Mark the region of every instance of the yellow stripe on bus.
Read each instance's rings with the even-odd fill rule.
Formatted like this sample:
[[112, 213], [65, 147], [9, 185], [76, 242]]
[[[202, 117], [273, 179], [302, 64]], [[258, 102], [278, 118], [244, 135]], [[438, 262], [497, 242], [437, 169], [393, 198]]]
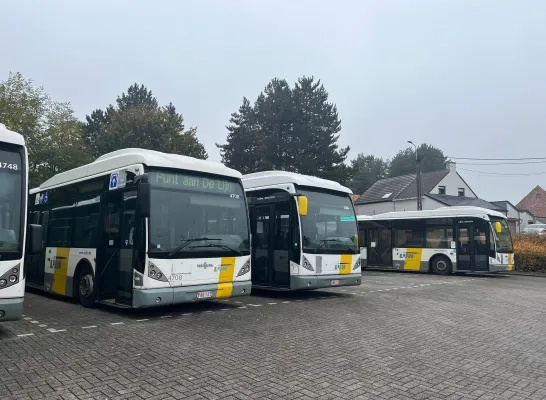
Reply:
[[404, 270], [411, 271], [419, 271], [421, 262], [422, 254], [422, 248], [407, 248], [406, 251], [406, 256], [404, 260]]
[[340, 260], [341, 267], [339, 270], [339, 274], [348, 274], [351, 272], [352, 268], [352, 259], [353, 255], [351, 254], [345, 254], [341, 255]]
[[508, 266], [507, 270], [510, 271], [512, 271], [514, 266], [514, 255], [512, 254], [508, 254]]
[[233, 285], [235, 265], [235, 257], [223, 257], [221, 260], [221, 265], [218, 283], [217, 298], [224, 298], [231, 297], [233, 289]]
[[54, 270], [52, 286], [51, 291], [58, 294], [62, 295], [66, 295], [66, 283], [67, 279], [68, 267], [70, 248], [56, 248], [56, 255], [53, 261], [54, 266]]

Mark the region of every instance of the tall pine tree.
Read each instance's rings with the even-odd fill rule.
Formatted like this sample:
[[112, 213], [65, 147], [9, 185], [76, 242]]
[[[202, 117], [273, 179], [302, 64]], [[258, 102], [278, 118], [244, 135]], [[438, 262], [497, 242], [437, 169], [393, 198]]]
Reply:
[[350, 147], [340, 149], [337, 143], [341, 126], [336, 106], [328, 101], [328, 94], [323, 85], [311, 77], [301, 77], [292, 89], [285, 80], [274, 79], [266, 86], [253, 105], [245, 98], [238, 112], [232, 114], [228, 128], [227, 144], [217, 145], [220, 149], [223, 162], [227, 165], [246, 173], [273, 169], [291, 171], [335, 180], [342, 183], [347, 181], [350, 170], [344, 163]]

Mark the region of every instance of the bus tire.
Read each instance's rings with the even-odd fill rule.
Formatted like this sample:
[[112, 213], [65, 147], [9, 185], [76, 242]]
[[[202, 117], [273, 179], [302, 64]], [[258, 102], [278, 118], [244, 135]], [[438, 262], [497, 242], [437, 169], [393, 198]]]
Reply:
[[436, 255], [431, 261], [431, 269], [434, 274], [441, 275], [448, 275], [452, 273], [452, 264], [448, 257], [441, 255]]
[[75, 288], [76, 296], [81, 304], [85, 307], [93, 307], [95, 304], [95, 300], [96, 296], [95, 289], [96, 288], [95, 279], [92, 269], [86, 262], [82, 264], [78, 265], [75, 283]]

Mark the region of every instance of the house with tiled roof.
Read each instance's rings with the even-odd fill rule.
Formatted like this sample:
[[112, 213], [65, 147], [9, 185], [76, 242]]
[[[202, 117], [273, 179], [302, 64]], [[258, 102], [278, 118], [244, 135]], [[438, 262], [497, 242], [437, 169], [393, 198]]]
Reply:
[[[496, 205], [479, 198], [471, 188], [458, 173], [454, 162], [448, 162], [445, 169], [436, 171], [421, 173], [421, 181], [422, 203], [423, 210], [427, 210], [450, 206], [475, 206], [500, 211], [500, 207]], [[360, 215], [372, 215], [395, 211], [410, 211], [417, 210], [417, 186], [416, 173], [378, 180], [365, 192], [361, 195], [355, 203], [356, 212]]]
[[533, 214], [536, 218], [542, 222], [546, 222], [546, 191], [540, 186], [538, 185], [517, 204], [517, 208], [521, 210], [526, 210]]
[[506, 201], [496, 201], [490, 202], [500, 208], [502, 213], [504, 213], [507, 217], [507, 222], [511, 232], [513, 233], [519, 233], [523, 231], [527, 225], [538, 222], [538, 219], [530, 212], [526, 210], [521, 209], [513, 204], [509, 201], [505, 200]]

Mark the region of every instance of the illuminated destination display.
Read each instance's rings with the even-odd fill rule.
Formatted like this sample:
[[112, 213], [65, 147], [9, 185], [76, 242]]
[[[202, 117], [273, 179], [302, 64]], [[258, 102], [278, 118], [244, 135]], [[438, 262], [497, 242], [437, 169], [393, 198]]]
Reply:
[[214, 193], [235, 194], [241, 194], [242, 192], [241, 186], [235, 182], [211, 177], [199, 176], [195, 176], [184, 174], [165, 172], [150, 172], [150, 182], [152, 186], [168, 188], [177, 188], [185, 190]]

